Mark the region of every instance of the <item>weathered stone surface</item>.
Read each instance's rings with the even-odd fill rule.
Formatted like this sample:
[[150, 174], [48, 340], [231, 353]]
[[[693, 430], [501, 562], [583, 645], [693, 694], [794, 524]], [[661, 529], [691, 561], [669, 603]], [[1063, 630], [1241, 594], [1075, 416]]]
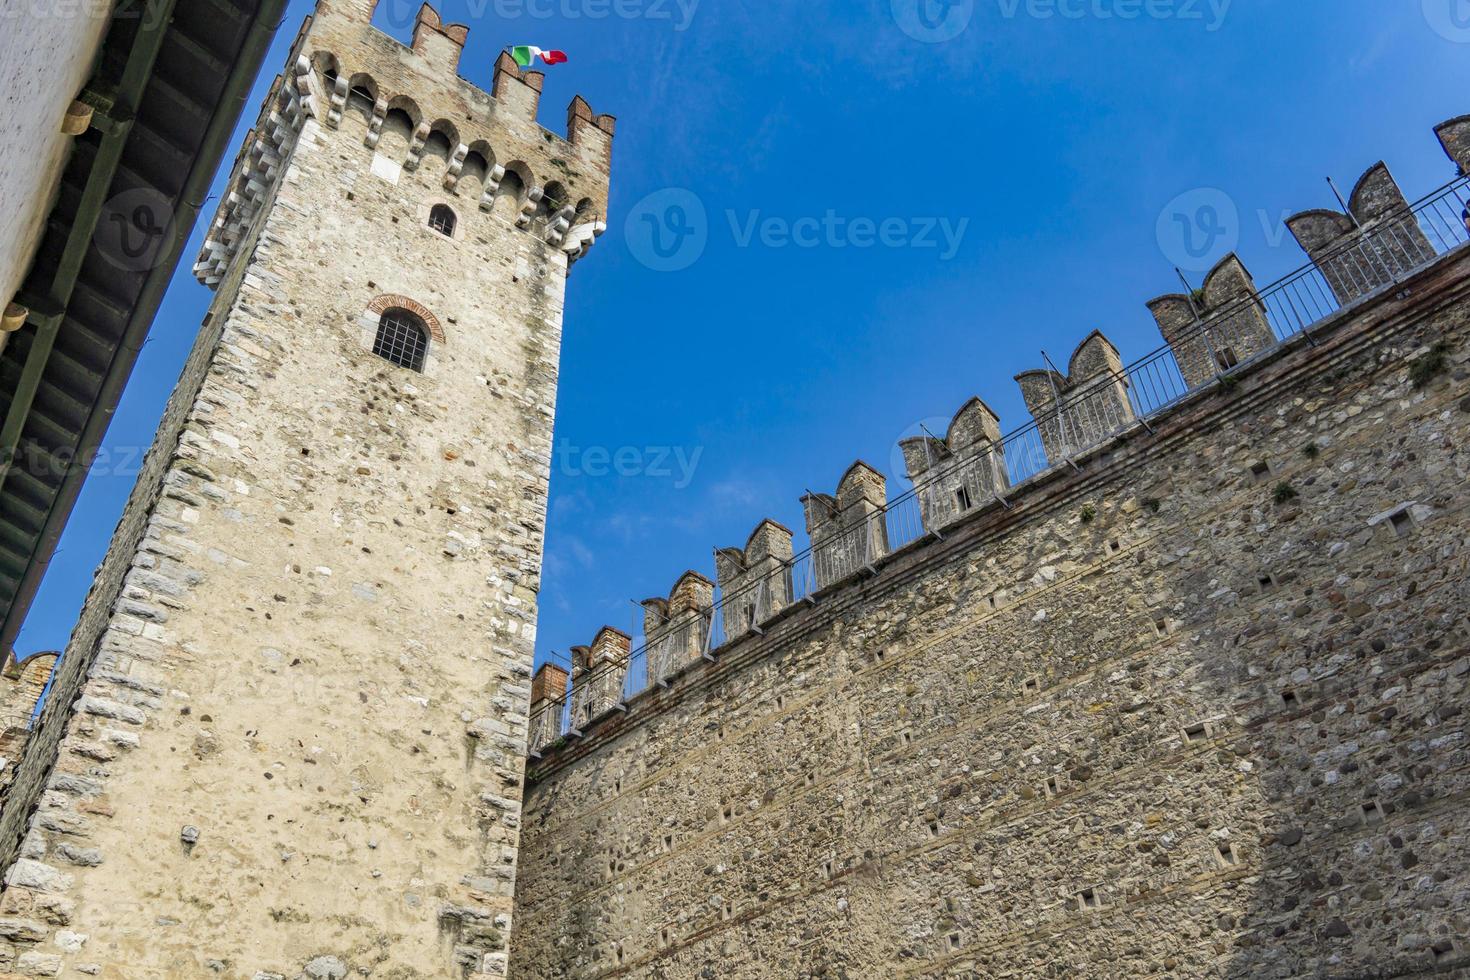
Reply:
[[670, 690], [653, 689], [540, 758], [525, 807], [512, 972], [516, 977], [1093, 976], [1395, 976], [1464, 969], [1470, 870], [1470, 755], [1461, 710], [1470, 687], [1470, 425], [1452, 383], [1413, 389], [1403, 365], [1429, 341], [1445, 343], [1452, 372], [1470, 364], [1470, 257], [1457, 253], [1418, 274], [1401, 295], [1370, 300], [1316, 339], [1245, 367], [1239, 391], [1196, 397], [1154, 421], [1154, 434], [1110, 443], [991, 505], [878, 562], [874, 573], [798, 606], [678, 677]]
[[[0, 866], [10, 865], [0, 919], [27, 948], [0, 971], [114, 977], [428, 978], [491, 970], [509, 943], [531, 672], [566, 277], [593, 216], [605, 210], [612, 121], [575, 102], [567, 140], [536, 122], [540, 78], [500, 63], [489, 95], [456, 74], [464, 32], [424, 6], [410, 48], [371, 27], [371, 3], [324, 0], [275, 86], [237, 163], [196, 272], [217, 292], [0, 812]], [[401, 364], [376, 353], [380, 323], [395, 309], [419, 316], [428, 338], [421, 364]], [[440, 904], [485, 909], [481, 919], [440, 919]], [[435, 205], [455, 212], [449, 234], [429, 226]], [[580, 215], [578, 237], [556, 227], [561, 209]], [[483, 719], [484, 738], [466, 737], [468, 720]]]

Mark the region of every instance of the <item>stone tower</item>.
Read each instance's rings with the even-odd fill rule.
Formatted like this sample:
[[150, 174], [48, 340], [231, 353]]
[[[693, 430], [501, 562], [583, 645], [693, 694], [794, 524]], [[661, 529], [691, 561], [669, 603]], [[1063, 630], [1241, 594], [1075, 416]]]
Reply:
[[323, 0], [303, 30], [242, 151], [195, 271], [217, 294], [58, 672], [54, 690], [0, 815], [5, 878], [0, 973], [157, 977], [287, 978], [502, 976], [507, 961], [565, 277], [603, 228], [614, 121], [573, 100], [565, 139], [536, 124], [542, 77], [501, 56], [489, 95], [456, 75], [467, 31], [422, 8], [408, 47], [370, 27], [372, 0]]

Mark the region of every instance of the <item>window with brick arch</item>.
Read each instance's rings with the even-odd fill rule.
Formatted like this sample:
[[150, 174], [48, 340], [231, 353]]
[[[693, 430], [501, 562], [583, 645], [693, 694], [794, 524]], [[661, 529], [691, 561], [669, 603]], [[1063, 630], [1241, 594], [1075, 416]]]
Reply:
[[422, 373], [428, 343], [428, 332], [422, 320], [411, 312], [401, 308], [390, 308], [381, 315], [373, 347], [373, 353], [395, 364]]
[[447, 237], [452, 237], [455, 229], [457, 219], [453, 210], [446, 205], [438, 204], [431, 209], [429, 220], [429, 228]]

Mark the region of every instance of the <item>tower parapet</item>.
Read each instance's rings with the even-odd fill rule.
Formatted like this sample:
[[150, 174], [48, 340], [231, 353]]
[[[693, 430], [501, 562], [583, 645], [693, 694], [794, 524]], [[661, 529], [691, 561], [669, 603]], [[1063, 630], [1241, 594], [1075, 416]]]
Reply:
[[346, 132], [361, 140], [363, 158], [342, 157], [344, 183], [364, 168], [388, 183], [399, 184], [403, 175], [427, 167], [444, 197], [428, 200], [462, 212], [473, 207], [510, 222], [565, 253], [570, 263], [581, 257], [605, 230], [615, 117], [596, 113], [580, 94], [569, 104], [566, 134], [562, 137], [538, 125], [537, 118], [544, 75], [520, 68], [504, 51], [496, 61], [489, 94], [457, 75], [468, 26], [443, 23], [436, 9], [425, 3], [418, 13], [408, 48], [371, 25], [374, 3], [357, 0], [324, 0], [298, 40], [288, 72], [278, 80], [256, 127], [249, 135], [194, 270], [200, 281], [212, 287], [220, 282], [261, 205], [268, 199], [305, 124]]
[[539, 750], [554, 742], [561, 734], [561, 712], [558, 706], [566, 697], [569, 672], [558, 664], [547, 662], [537, 669], [532, 679], [530, 694], [530, 723], [528, 727], [528, 746], [531, 751]]
[[1128, 395], [1129, 383], [1117, 348], [1099, 331], [1094, 331], [1073, 351], [1066, 376], [1050, 368], [1023, 372], [1015, 377], [1029, 411], [1036, 418], [1044, 451], [1049, 461], [1056, 464], [1101, 442], [1134, 420], [1134, 411]]
[[1299, 213], [1285, 220], [1288, 228], [1319, 269], [1338, 301], [1345, 305], [1396, 281], [1398, 277], [1436, 255], [1386, 164], [1378, 162], [1361, 177], [1350, 195], [1347, 214], [1328, 209], [1316, 209]]
[[1456, 165], [1462, 175], [1470, 174], [1470, 114], [1446, 121], [1435, 128], [1435, 133], [1444, 151]]
[[806, 528], [812, 544], [812, 572], [818, 589], [835, 583], [862, 569], [872, 567], [873, 563], [888, 553], [888, 537], [884, 516], [886, 505], [886, 479], [879, 471], [859, 459], [851, 465], [839, 482], [835, 496], [810, 492], [800, 498], [804, 508]]
[[572, 648], [573, 659], [571, 709], [571, 725], [574, 732], [617, 708], [623, 701], [623, 691], [632, 639], [625, 633], [610, 626], [602, 626], [591, 645]]
[[714, 601], [714, 582], [691, 569], [679, 577], [668, 598], [656, 597], [643, 600], [645, 644], [647, 652], [647, 671], [650, 682], [662, 684], [708, 652], [712, 609]]
[[1170, 294], [1158, 297], [1147, 304], [1164, 338], [1173, 351], [1183, 377], [1190, 386], [1199, 385], [1274, 346], [1277, 340], [1257, 295], [1254, 281], [1238, 257], [1230, 252], [1206, 275], [1203, 286], [1192, 295]]
[[792, 597], [791, 559], [793, 555], [791, 530], [773, 520], [765, 519], [753, 530], [743, 548], [715, 549], [716, 580], [724, 600], [722, 605], [725, 640], [729, 640], [753, 632], [760, 632], [760, 625], [790, 604]]
[[905, 439], [900, 444], [908, 476], [918, 490], [922, 522], [925, 530], [936, 530], [992, 499], [1003, 498], [1009, 487], [998, 416], [978, 397], [973, 397], [955, 414], [942, 440], [927, 434]]

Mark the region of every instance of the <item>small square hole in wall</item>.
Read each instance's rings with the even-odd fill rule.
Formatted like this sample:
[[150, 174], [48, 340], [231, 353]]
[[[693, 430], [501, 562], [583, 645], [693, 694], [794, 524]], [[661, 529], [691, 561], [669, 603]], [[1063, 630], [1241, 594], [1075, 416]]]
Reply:
[[825, 878], [830, 879], [833, 875], [833, 862], [829, 860], [822, 863], [822, 872]]
[[1203, 740], [1207, 737], [1208, 731], [1207, 725], [1202, 722], [1198, 722], [1185, 727], [1183, 730], [1184, 742], [1191, 743]]
[[1022, 680], [1021, 687], [1023, 694], [1032, 695], [1039, 693], [1040, 687], [1040, 681], [1039, 677], [1033, 676]]
[[727, 805], [723, 807], [721, 814], [721, 820], [722, 824], [727, 823], [732, 819], [733, 809], [731, 806]]
[[1390, 515], [1389, 523], [1396, 536], [1400, 538], [1406, 537], [1412, 530], [1414, 526], [1413, 520], [1407, 509]]
[[972, 506], [972, 502], [970, 494], [967, 488], [962, 486], [956, 489], [955, 494], [956, 504], [959, 511], [963, 512], [969, 510]]
[[1361, 804], [1360, 809], [1361, 818], [1365, 825], [1374, 825], [1384, 822], [1385, 814], [1381, 805], [1378, 801], [1369, 801]]
[[1062, 783], [1060, 777], [1056, 776], [1046, 778], [1044, 786], [1046, 797], [1057, 797], [1062, 791]]
[[1233, 866], [1238, 863], [1238, 857], [1233, 846], [1229, 843], [1223, 842], [1216, 847], [1216, 856], [1219, 866], [1223, 868]]
[[622, 964], [624, 961], [625, 952], [621, 944], [614, 944], [614, 957], [617, 964]]
[[721, 907], [721, 919], [727, 921], [733, 918], [733, 908], [732, 904], [727, 902]]
[[809, 772], [804, 775], [804, 784], [809, 787], [815, 784], [816, 780], [815, 773]]
[[621, 778], [615, 778], [614, 783], [614, 793], [621, 793]]
[[1260, 484], [1270, 478], [1271, 474], [1271, 469], [1268, 463], [1264, 461], [1260, 461], [1250, 467], [1250, 473], [1254, 483]]
[[951, 950], [958, 950], [961, 945], [961, 936], [957, 933], [952, 933], [947, 937], [948, 945]]
[[666, 853], [672, 850], [673, 839], [672, 835], [666, 835], [663, 836], [663, 849]]
[[1122, 548], [1120, 539], [1112, 539], [1107, 542], [1106, 547], [1106, 551], [1109, 556], [1119, 554]]
[[1161, 637], [1167, 636], [1174, 630], [1171, 621], [1166, 617], [1156, 617], [1153, 624], [1157, 635]]
[[886, 660], [886, 650], [883, 648], [878, 648], [874, 653], [874, 658], [875, 662], [881, 663]]
[[930, 819], [927, 823], [927, 827], [928, 831], [931, 836], [938, 836], [940, 829], [939, 821], [936, 819]]
[[667, 927], [665, 927], [660, 930], [660, 941], [661, 945], [667, 947], [671, 942], [672, 935], [671, 930]]
[[1281, 692], [1281, 697], [1284, 707], [1289, 709], [1293, 709], [1299, 706], [1299, 697], [1295, 691], [1289, 689]]
[[1236, 354], [1232, 348], [1228, 346], [1221, 346], [1216, 349], [1215, 357], [1219, 370], [1226, 371], [1238, 365], [1239, 360]]
[[1258, 585], [1261, 592], [1267, 592], [1276, 587], [1276, 582], [1274, 578], [1271, 574], [1267, 573], [1258, 576]]
[[1076, 895], [1077, 906], [1079, 910], [1085, 910], [1096, 909], [1101, 907], [1100, 899], [1095, 889], [1090, 888], [1080, 890]]
[[784, 709], [786, 702], [785, 694], [778, 694], [776, 698], [776, 706], [778, 710]]
[[901, 733], [901, 738], [903, 745], [907, 746], [912, 743], [912, 737], [911, 732], [905, 731]]
[[354, 192], [348, 191], [346, 194], [346, 199], [349, 201], [355, 201], [355, 196]]

